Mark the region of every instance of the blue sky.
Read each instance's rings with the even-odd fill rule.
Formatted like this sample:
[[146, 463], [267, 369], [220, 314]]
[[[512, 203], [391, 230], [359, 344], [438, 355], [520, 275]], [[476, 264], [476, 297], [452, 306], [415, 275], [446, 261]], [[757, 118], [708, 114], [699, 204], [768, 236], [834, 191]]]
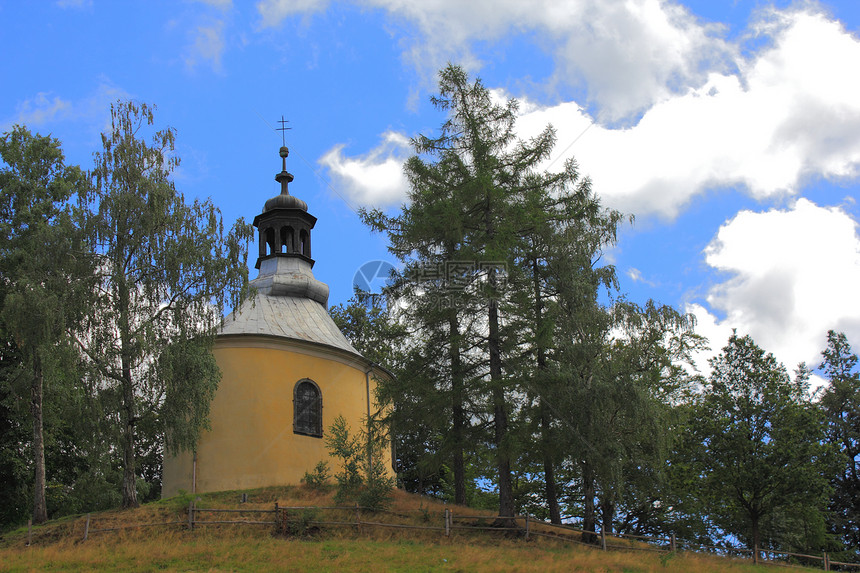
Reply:
[[856, 200], [860, 160], [860, 4], [852, 0], [820, 2], [609, 0], [373, 0], [366, 2], [301, 0], [146, 2], [92, 1], [24, 2], [0, 0], [0, 78], [0, 132], [18, 123], [62, 140], [68, 161], [89, 168], [109, 118], [109, 103], [123, 97], [156, 104], [158, 124], [175, 127], [181, 165], [174, 180], [187, 197], [211, 197], [228, 220], [253, 218], [278, 188], [280, 134], [273, 130], [282, 114], [290, 121], [288, 169], [296, 176], [291, 189], [319, 220], [314, 231], [315, 275], [331, 286], [331, 305], [348, 300], [355, 271], [366, 261], [389, 260], [384, 236], [370, 234], [354, 213], [359, 204], [396, 210], [407, 190], [401, 170], [411, 136], [434, 133], [444, 118], [429, 103], [438, 69], [449, 61], [461, 64], [500, 96], [521, 99], [519, 130], [525, 138], [552, 122], [558, 133], [557, 151], [545, 166], [551, 170], [573, 155], [606, 205], [636, 216], [605, 259], [617, 265], [623, 291], [635, 302], [651, 298], [697, 315], [700, 332], [719, 350], [733, 328], [755, 340], [791, 368], [802, 360], [817, 366], [828, 328], [843, 330], [860, 350], [860, 241]]

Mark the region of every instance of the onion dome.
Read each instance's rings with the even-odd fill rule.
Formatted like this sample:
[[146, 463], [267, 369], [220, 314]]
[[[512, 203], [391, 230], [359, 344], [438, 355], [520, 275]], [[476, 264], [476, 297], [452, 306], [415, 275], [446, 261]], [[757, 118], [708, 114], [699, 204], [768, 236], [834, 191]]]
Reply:
[[307, 204], [302, 200], [289, 194], [288, 186], [294, 179], [293, 175], [286, 171], [286, 159], [289, 154], [288, 147], [284, 146], [280, 148], [279, 154], [282, 159], [282, 171], [276, 175], [275, 179], [281, 184], [281, 190], [280, 194], [266, 201], [264, 206], [263, 213], [267, 212], [274, 209], [300, 209], [306, 212], [308, 209]]
[[314, 277], [312, 267], [314, 262], [310, 255], [310, 234], [317, 219], [307, 212], [307, 203], [287, 193], [287, 184], [293, 181], [293, 176], [286, 171], [285, 161], [288, 154], [287, 148], [280, 148], [283, 169], [275, 178], [281, 185], [281, 194], [267, 201], [263, 210], [253, 221], [259, 232], [259, 257], [256, 264], [259, 274], [251, 283], [257, 295], [246, 302], [227, 319], [220, 333], [222, 337], [253, 335], [288, 339], [319, 348], [323, 347], [361, 358], [337, 327], [327, 312], [329, 286]]
[[286, 146], [280, 148], [279, 154], [282, 159], [282, 170], [274, 178], [282, 185], [280, 194], [266, 201], [262, 213], [256, 216], [253, 223], [259, 229], [259, 255], [255, 268], [260, 269], [263, 261], [273, 258], [298, 258], [307, 261], [312, 268], [314, 262], [311, 256], [311, 232], [316, 222], [316, 218], [309, 214], [307, 204], [302, 200], [289, 194], [288, 185], [295, 178], [286, 169], [286, 159], [290, 153]]

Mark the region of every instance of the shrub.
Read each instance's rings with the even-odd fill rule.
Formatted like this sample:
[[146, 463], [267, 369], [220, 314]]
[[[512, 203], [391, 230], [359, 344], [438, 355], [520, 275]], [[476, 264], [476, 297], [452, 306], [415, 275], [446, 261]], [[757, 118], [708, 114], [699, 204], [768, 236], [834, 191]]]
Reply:
[[324, 490], [328, 487], [329, 474], [328, 463], [324, 461], [319, 461], [312, 472], [305, 472], [304, 476], [301, 478], [301, 482], [311, 489], [316, 490]]
[[335, 476], [337, 487], [335, 498], [336, 503], [356, 502], [362, 507], [375, 511], [383, 510], [390, 505], [393, 499], [394, 477], [390, 476], [381, 459], [389, 440], [382, 430], [382, 423], [374, 417], [366, 417], [364, 426], [358, 436], [351, 436], [346, 421], [342, 416], [338, 416], [327, 433], [326, 445], [331, 455], [341, 460], [342, 468]]
[[316, 508], [305, 508], [300, 511], [296, 511], [284, 510], [279, 513], [279, 517], [277, 525], [278, 533], [283, 535], [297, 537], [309, 535], [318, 529], [313, 524], [317, 519], [318, 513]]

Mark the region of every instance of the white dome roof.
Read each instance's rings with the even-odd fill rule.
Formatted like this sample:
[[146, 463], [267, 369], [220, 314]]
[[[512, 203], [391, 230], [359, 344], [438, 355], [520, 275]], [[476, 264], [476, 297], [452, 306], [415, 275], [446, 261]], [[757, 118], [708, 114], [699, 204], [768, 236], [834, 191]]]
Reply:
[[322, 304], [308, 298], [287, 296], [272, 296], [258, 292], [254, 299], [245, 301], [238, 311], [231, 313], [225, 320], [221, 335], [255, 335], [279, 337], [320, 344], [346, 351], [357, 356], [361, 356], [351, 345], [340, 331]]

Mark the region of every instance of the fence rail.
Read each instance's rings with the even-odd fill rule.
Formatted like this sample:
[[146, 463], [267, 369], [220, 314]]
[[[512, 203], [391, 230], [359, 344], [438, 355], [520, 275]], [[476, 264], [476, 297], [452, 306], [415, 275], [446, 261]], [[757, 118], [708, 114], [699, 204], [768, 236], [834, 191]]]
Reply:
[[[569, 524], [555, 524], [536, 519], [530, 515], [509, 517], [464, 514], [460, 515], [447, 507], [441, 516], [442, 525], [420, 525], [408, 523], [390, 523], [362, 520], [362, 513], [371, 511], [358, 505], [350, 506], [280, 506], [275, 502], [272, 509], [244, 508], [200, 508], [191, 500], [187, 509], [187, 519], [98, 528], [93, 525], [93, 519], [102, 514], [86, 514], [82, 540], [86, 541], [91, 534], [159, 526], [181, 526], [191, 531], [200, 526], [219, 525], [267, 525], [282, 534], [289, 534], [288, 525], [298, 523], [303, 527], [349, 527], [361, 532], [363, 527], [442, 532], [449, 539], [455, 531], [487, 532], [493, 531], [519, 535], [526, 539], [535, 536], [594, 547], [595, 543], [586, 541], [586, 537], [591, 537], [602, 550], [646, 551], [672, 553], [684, 547], [688, 550], [728, 555], [743, 555], [755, 562], [792, 566], [786, 559], [805, 560], [819, 563], [826, 572], [834, 567], [846, 569], [860, 569], [860, 563], [850, 563], [831, 560], [828, 554], [816, 555], [777, 551], [761, 548], [756, 550], [708, 545], [671, 537], [663, 537], [583, 530]], [[255, 516], [271, 515], [273, 519], [213, 519], [224, 514], [251, 514]], [[341, 512], [337, 519], [314, 519], [320, 511]], [[384, 511], [371, 514], [385, 513], [407, 519], [412, 518], [402, 512]], [[423, 521], [433, 520], [428, 510], [416, 510], [421, 512]], [[31, 545], [33, 527], [31, 522], [28, 526], [27, 545]], [[76, 521], [70, 526], [73, 535]], [[625, 545], [617, 541], [629, 541]]]

